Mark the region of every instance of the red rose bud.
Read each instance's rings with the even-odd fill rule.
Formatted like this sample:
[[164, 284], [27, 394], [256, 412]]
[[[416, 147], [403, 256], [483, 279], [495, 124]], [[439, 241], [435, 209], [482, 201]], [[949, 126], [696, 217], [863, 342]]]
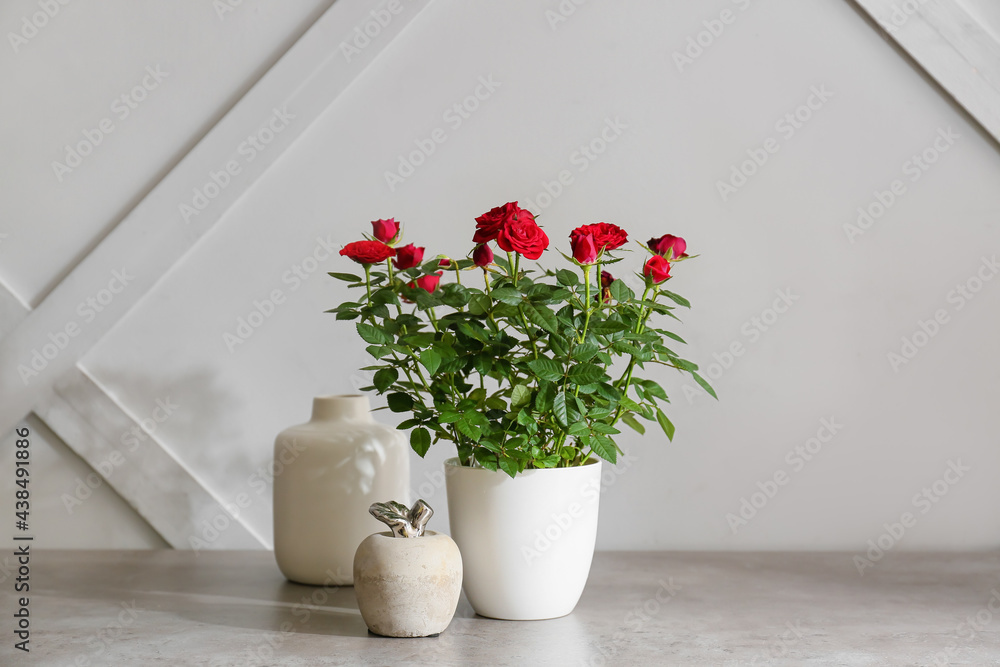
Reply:
[[473, 243], [485, 243], [495, 240], [505, 225], [516, 221], [533, 220], [533, 216], [527, 211], [519, 207], [516, 201], [496, 207], [476, 218], [477, 228], [473, 238]]
[[493, 263], [494, 259], [494, 254], [489, 245], [484, 243], [475, 248], [472, 254], [472, 258], [475, 265], [481, 267], [485, 267]]
[[576, 261], [583, 265], [589, 265], [595, 263], [597, 258], [598, 252], [592, 234], [584, 235], [571, 235], [571, 244], [573, 256]]
[[365, 240], [349, 243], [341, 250], [339, 254], [348, 257], [354, 261], [361, 264], [376, 264], [396, 255], [396, 251], [382, 242]]
[[392, 243], [398, 239], [400, 228], [400, 223], [391, 218], [389, 219], [380, 219], [371, 222], [373, 229], [373, 236], [378, 240], [384, 243], [388, 244]]
[[670, 277], [670, 264], [662, 255], [654, 255], [647, 260], [642, 273], [655, 284], [662, 283]]
[[445, 257], [445, 258], [440, 259], [438, 263], [439, 267], [450, 268], [452, 265], [453, 260], [449, 258]]
[[615, 280], [613, 275], [606, 271], [602, 271], [600, 279], [601, 281], [601, 295], [605, 303], [609, 303], [613, 300], [610, 291], [610, 286]]
[[438, 286], [443, 272], [439, 271], [434, 274], [423, 276], [415, 281], [415, 283], [410, 283], [410, 287], [419, 287], [430, 293], [434, 292]]
[[396, 269], [401, 270], [409, 269], [418, 266], [423, 260], [425, 249], [424, 247], [418, 247], [413, 244], [409, 244], [396, 249], [396, 258], [393, 263]]
[[536, 260], [540, 258], [543, 252], [549, 246], [549, 239], [542, 229], [535, 223], [530, 213], [522, 209], [516, 221], [506, 224], [500, 232], [496, 239], [499, 247], [506, 252], [515, 252], [531, 260]]
[[672, 259], [686, 257], [686, 242], [683, 238], [668, 234], [657, 238], [653, 238], [648, 241], [648, 246], [650, 250], [659, 255]]
[[591, 235], [598, 252], [617, 249], [626, 243], [628, 239], [627, 232], [616, 225], [608, 223], [603, 222], [599, 223], [581, 226], [571, 232], [571, 240], [577, 236]]

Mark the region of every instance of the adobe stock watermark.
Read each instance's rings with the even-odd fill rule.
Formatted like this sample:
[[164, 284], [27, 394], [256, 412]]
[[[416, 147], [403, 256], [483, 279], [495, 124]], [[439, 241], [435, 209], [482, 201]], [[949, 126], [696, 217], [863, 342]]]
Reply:
[[351, 35], [340, 42], [339, 49], [348, 64], [363, 52], [390, 24], [396, 16], [402, 13], [405, 7], [400, 0], [389, 0], [369, 12], [369, 17], [353, 29]]
[[[576, 173], [583, 173], [602, 155], [607, 151], [609, 145], [617, 141], [629, 126], [616, 115], [614, 119], [605, 118], [603, 127], [588, 143], [579, 145], [577, 149], [568, 156], [569, 165], [575, 168]], [[522, 202], [526, 208], [538, 214], [545, 210], [573, 184], [575, 179], [572, 169], [567, 168], [559, 171], [552, 181], [543, 180], [540, 185], [542, 189], [532, 198], [525, 198]]]
[[[858, 207], [855, 223], [843, 223], [843, 229], [848, 241], [853, 244], [887, 214], [890, 209], [908, 192], [908, 187], [902, 178], [896, 178], [883, 190], [875, 190], [869, 203]], [[918, 153], [915, 153], [901, 165], [901, 175], [912, 183], [918, 182], [943, 154], [950, 150], [961, 136], [949, 126], [945, 128], [938, 128], [935, 137], [928, 146]]]
[[[683, 73], [685, 67], [690, 66], [710, 49], [725, 32], [728, 26], [733, 25], [737, 20], [740, 13], [728, 8], [722, 10], [716, 18], [707, 19], [702, 22], [703, 29], [689, 36], [684, 47], [673, 52], [672, 57], [679, 72]], [[730, 0], [741, 13], [745, 11], [751, 7], [751, 0]]]
[[37, 0], [36, 4], [39, 10], [29, 14], [22, 16], [17, 32], [9, 31], [7, 37], [15, 55], [44, 29], [54, 19], [61, 13], [63, 7], [70, 4], [71, 0]]
[[962, 464], [961, 459], [947, 461], [947, 466], [941, 477], [922, 489], [912, 497], [911, 504], [918, 514], [907, 511], [902, 513], [897, 522], [883, 524], [884, 532], [874, 539], [867, 542], [868, 550], [862, 555], [855, 555], [852, 560], [860, 575], [864, 576], [866, 569], [872, 568], [891, 550], [902, 540], [908, 530], [916, 526], [920, 517], [929, 513], [972, 468]]
[[228, 160], [216, 170], [210, 170], [206, 176], [206, 180], [201, 186], [193, 188], [190, 202], [179, 202], [178, 209], [182, 220], [188, 224], [203, 211], [230, 185], [234, 177], [239, 175], [245, 166], [251, 162], [273, 142], [277, 136], [287, 129], [296, 116], [287, 110], [287, 105], [280, 109], [274, 108], [270, 117], [261, 124], [256, 131], [248, 135], [235, 149], [236, 157]]
[[963, 639], [965, 643], [975, 640], [978, 635], [986, 630], [1000, 612], [1000, 590], [993, 588], [989, 600], [975, 614], [971, 614], [954, 628], [955, 639], [949, 642], [943, 650], [935, 653], [930, 659], [929, 663], [939, 667], [945, 667], [953, 663], [954, 659], [963, 647], [959, 642]]
[[[83, 479], [76, 477], [73, 493], [63, 493], [60, 498], [68, 514], [72, 515], [76, 509], [92, 496], [94, 491], [102, 486], [112, 477], [116, 470], [126, 463], [127, 456], [119, 449], [112, 449], [111, 453], [94, 466], [95, 472], [91, 472]], [[139, 447], [141, 442], [149, 440], [164, 423], [169, 420], [181, 406], [174, 404], [169, 396], [164, 399], [156, 399], [155, 406], [148, 416], [141, 419], [129, 430], [121, 434], [119, 441], [127, 453], [134, 453]]]
[[501, 86], [501, 82], [495, 81], [492, 74], [478, 77], [478, 83], [471, 93], [445, 109], [441, 116], [442, 120], [449, 128], [436, 127], [426, 137], [414, 139], [415, 149], [405, 154], [399, 154], [397, 167], [394, 171], [384, 170], [384, 177], [390, 192], [394, 192], [398, 186], [404, 183], [449, 137], [449, 131], [456, 132], [481, 107], [482, 103], [490, 99]]
[[790, 140], [834, 97], [834, 93], [822, 84], [812, 86], [803, 103], [780, 117], [774, 124], [774, 129], [781, 138], [768, 137], [759, 145], [746, 150], [747, 158], [730, 166], [730, 174], [727, 180], [716, 180], [716, 189], [724, 203], [747, 184], [769, 161], [774, 154], [778, 153], [782, 146], [782, 141], [786, 142]]
[[726, 513], [725, 518], [734, 536], [740, 529], [748, 525], [769, 502], [775, 498], [783, 487], [787, 486], [795, 475], [803, 470], [808, 463], [818, 456], [825, 446], [834, 440], [835, 436], [844, 428], [844, 424], [838, 423], [835, 417], [824, 418], [820, 419], [820, 425], [814, 436], [790, 449], [784, 457], [784, 461], [791, 469], [778, 468], [772, 475], [756, 484], [758, 490], [740, 498], [740, 505], [736, 512]]
[[77, 168], [82, 165], [85, 159], [118, 127], [117, 123], [127, 120], [131, 115], [170, 74], [162, 70], [159, 65], [155, 66], [149, 65], [145, 69], [142, 77], [134, 87], [115, 98], [109, 106], [111, 115], [103, 118], [92, 128], [84, 128], [81, 132], [82, 138], [72, 145], [65, 145], [63, 161], [53, 160], [51, 166], [56, 179], [60, 183]]
[[[50, 365], [69, 344], [71, 339], [79, 335], [83, 331], [80, 321], [71, 318], [60, 330], [48, 333], [48, 342], [31, 350], [27, 362], [18, 366], [18, 372], [24, 386], [28, 386], [32, 379], [36, 378]], [[75, 312], [85, 325], [94, 321], [135, 278], [129, 274], [126, 268], [112, 271], [111, 278], [106, 286], [79, 303]]]
[[521, 552], [526, 564], [531, 565], [533, 561], [546, 552], [567, 533], [570, 532], [586, 511], [594, 511], [603, 489], [612, 487], [622, 475], [628, 472], [639, 458], [624, 451], [616, 466], [605, 466], [599, 481], [585, 483], [580, 490], [580, 494], [583, 498], [583, 503], [574, 501], [569, 503], [563, 512], [551, 513], [550, 523], [543, 528], [534, 530], [534, 540], [531, 545], [521, 545]]
[[280, 288], [275, 288], [262, 298], [253, 300], [251, 309], [248, 313], [237, 318], [235, 329], [223, 332], [222, 339], [230, 354], [235, 353], [238, 347], [249, 340], [257, 330], [277, 312], [280, 306], [286, 304], [288, 294], [296, 292], [305, 282], [319, 271], [322, 263], [327, 261], [337, 253], [337, 248], [329, 234], [325, 237], [317, 237], [311, 252], [285, 270], [281, 276], [281, 283], [289, 288], [287, 292]]
[[899, 5], [892, 3], [887, 19], [879, 19], [878, 22], [881, 27], [890, 32], [895, 32], [906, 24], [912, 16], [914, 16], [922, 5], [926, 4], [927, 0], [904, 0]]
[[611, 636], [609, 646], [601, 643], [596, 646], [597, 652], [581, 663], [585, 667], [602, 667], [620, 663], [610, 662], [618, 651], [621, 644], [632, 633], [638, 633], [661, 612], [664, 607], [672, 601], [684, 587], [674, 582], [673, 577], [669, 577], [665, 580], [661, 579], [658, 582], [659, 586], [655, 593], [626, 613], [622, 622], [622, 627]]
[[227, 15], [236, 11], [236, 9], [243, 5], [244, 0], [212, 0], [212, 6], [219, 20], [224, 21]]
[[1000, 271], [1000, 266], [995, 255], [988, 258], [983, 255], [979, 266], [972, 276], [955, 286], [946, 296], [946, 303], [951, 304], [951, 312], [945, 308], [939, 308], [927, 319], [918, 319], [916, 329], [909, 335], [903, 335], [898, 351], [892, 350], [887, 353], [887, 360], [894, 373], [898, 373], [900, 368], [909, 363], [940, 333], [943, 328], [952, 321], [952, 314], [962, 310]]
[[553, 32], [556, 31], [560, 24], [564, 23], [575, 14], [578, 9], [589, 1], [587, 0], [559, 0], [557, 5], [553, 8], [547, 9], [544, 14], [550, 28]]
[[242, 649], [238, 662], [234, 663], [231, 657], [216, 658], [210, 664], [214, 667], [230, 667], [234, 664], [245, 665], [254, 665], [264, 663], [271, 664], [276, 658], [280, 649], [296, 631], [296, 624], [303, 625], [309, 621], [315, 611], [329, 613], [330, 610], [323, 606], [329, 601], [329, 590], [339, 586], [338, 582], [344, 581], [351, 576], [342, 572], [338, 566], [336, 573], [326, 569], [326, 581], [322, 586], [312, 587], [309, 593], [302, 596], [299, 601], [290, 606], [290, 615], [296, 619], [296, 623], [286, 620], [279, 625], [277, 632], [265, 632], [255, 644]]
[[[800, 297], [789, 288], [775, 291], [776, 297], [769, 307], [764, 308], [760, 313], [743, 322], [739, 329], [742, 338], [734, 340], [720, 352], [714, 352], [712, 356], [715, 361], [702, 370], [712, 380], [718, 380], [736, 364], [737, 360], [747, 352], [748, 346], [757, 343], [765, 333], [771, 329], [782, 316], [786, 314]], [[680, 387], [689, 404], [693, 404], [696, 397], [709, 395], [699, 384], [686, 383]]]
[[101, 658], [112, 645], [121, 639], [127, 629], [134, 625], [140, 614], [147, 610], [138, 607], [135, 599], [127, 602], [123, 601], [118, 604], [122, 609], [117, 616], [117, 620], [110, 622], [102, 628], [92, 637], [87, 640], [88, 654], [80, 655], [71, 663], [76, 667], [90, 667], [90, 665], [104, 665], [108, 664], [107, 658]]

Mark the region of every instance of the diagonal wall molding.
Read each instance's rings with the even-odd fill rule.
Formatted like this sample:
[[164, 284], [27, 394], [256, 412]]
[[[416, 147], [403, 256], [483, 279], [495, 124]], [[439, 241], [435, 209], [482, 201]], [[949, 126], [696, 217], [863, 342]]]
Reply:
[[[370, 17], [373, 6], [365, 0], [338, 0], [119, 224], [66, 277], [0, 344], [0, 431], [8, 431], [26, 414], [59, 376], [71, 369], [204, 235], [208, 233], [279, 158], [408, 25], [431, 0], [416, 0], [402, 4], [402, 9], [363, 50], [348, 59], [337, 46]], [[20, 377], [36, 352], [75, 323], [81, 330], [35, 375]], [[121, 290], [93, 322], [78, 322], [76, 305], [110, 287]], [[251, 135], [274, 136], [254, 160], [246, 161], [238, 151]], [[186, 222], [179, 209], [182, 204], [194, 207], [194, 192], [197, 188], [219, 193]], [[216, 179], [227, 184], [219, 188], [206, 187], [234, 161], [240, 172]]]
[[[1000, 143], [1000, 45], [989, 31], [975, 19], [955, 0], [922, 0], [910, 3], [902, 3], [897, 0], [853, 0], [905, 51]], [[912, 13], [907, 13], [900, 7], [904, 5], [917, 7]]]
[[[401, 8], [364, 47], [347, 55], [338, 47], [373, 18], [371, 13], [388, 5], [362, 0], [337, 0], [229, 111], [65, 277], [33, 311], [0, 283], [0, 431], [7, 432], [32, 409], [76, 453], [96, 470], [108, 470], [108, 461], [126, 459], [106, 476], [106, 481], [174, 548], [190, 548], [192, 536], [202, 537], [202, 525], [224, 515], [231, 524], [210, 546], [218, 548], [256, 548], [269, 546], [266, 539], [224, 510], [213, 493], [153, 437], [135, 452], [122, 452], [120, 438], [139, 423], [78, 365], [78, 361], [162, 279], [237, 203], [394, 40], [431, 0], [411, 0], [392, 5]], [[111, 302], [93, 321], [83, 322], [77, 314], [77, 305], [105, 289], [115, 293]], [[253, 135], [263, 147], [256, 151], [257, 159], [247, 160], [240, 149]], [[63, 342], [56, 353], [32, 361], [35, 352], [53, 352], [56, 339]], [[19, 366], [34, 371], [23, 381]], [[195, 201], [195, 190], [201, 191], [206, 199]]]
[[[164, 448], [154, 433], [143, 433], [142, 426], [105, 392], [103, 388], [81, 369], [75, 369], [61, 378], [54, 391], [45, 396], [35, 408], [35, 413], [82, 458], [174, 548], [191, 548], [191, 537], [205, 539], [203, 523], [225, 525], [211, 545], [217, 548], [243, 549], [269, 546], [265, 538], [257, 534], [239, 518], [227, 513], [220, 502]], [[84, 503], [73, 488], [64, 492]], [[137, 433], [142, 435], [142, 440], [127, 437]]]

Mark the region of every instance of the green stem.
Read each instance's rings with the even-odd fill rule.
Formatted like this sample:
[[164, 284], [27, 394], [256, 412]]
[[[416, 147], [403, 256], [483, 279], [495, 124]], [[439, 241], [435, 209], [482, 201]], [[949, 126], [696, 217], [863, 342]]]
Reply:
[[366, 285], [366, 290], [369, 303], [371, 299], [371, 279], [370, 275], [371, 271], [371, 265], [367, 264], [364, 264], [365, 275]]
[[586, 294], [585, 298], [586, 314], [584, 327], [579, 340], [580, 344], [584, 343], [589, 326], [589, 322], [591, 315], [593, 309], [591, 305], [591, 291], [590, 276], [592, 265], [584, 265], [583, 268]]

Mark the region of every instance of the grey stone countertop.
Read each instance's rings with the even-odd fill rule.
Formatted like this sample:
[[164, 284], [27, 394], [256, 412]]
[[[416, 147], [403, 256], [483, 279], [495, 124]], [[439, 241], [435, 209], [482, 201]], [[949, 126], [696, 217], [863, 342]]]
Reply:
[[0, 665], [194, 666], [199, 665], [714, 665], [1000, 665], [1000, 553], [890, 553], [859, 574], [851, 553], [597, 552], [586, 592], [574, 613], [558, 620], [528, 622], [495, 621], [476, 616], [463, 598], [451, 627], [437, 638], [391, 639], [370, 636], [357, 610], [352, 588], [296, 586], [283, 580], [270, 552], [164, 551], [40, 551], [30, 556], [30, 654], [14, 649], [15, 574], [8, 573], [0, 587]]

